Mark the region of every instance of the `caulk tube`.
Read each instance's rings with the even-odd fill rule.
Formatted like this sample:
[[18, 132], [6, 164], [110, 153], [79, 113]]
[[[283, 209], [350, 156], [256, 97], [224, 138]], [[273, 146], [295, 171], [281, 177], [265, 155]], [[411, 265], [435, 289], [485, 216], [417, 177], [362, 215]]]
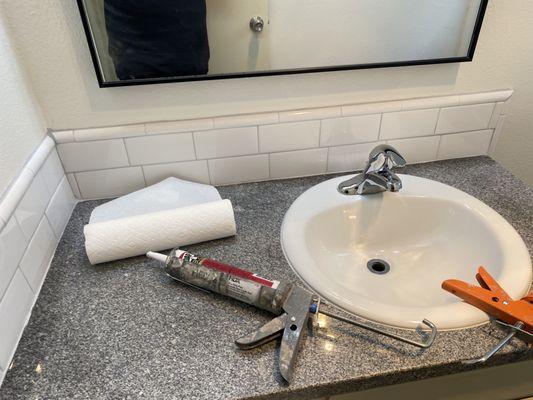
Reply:
[[173, 279], [213, 292], [230, 297], [270, 312], [279, 316], [283, 311], [282, 306], [291, 289], [290, 285], [266, 279], [250, 272], [231, 265], [221, 263], [211, 259], [199, 257], [185, 251], [174, 249], [168, 256], [158, 253], [148, 252], [147, 256], [165, 263], [165, 272]]

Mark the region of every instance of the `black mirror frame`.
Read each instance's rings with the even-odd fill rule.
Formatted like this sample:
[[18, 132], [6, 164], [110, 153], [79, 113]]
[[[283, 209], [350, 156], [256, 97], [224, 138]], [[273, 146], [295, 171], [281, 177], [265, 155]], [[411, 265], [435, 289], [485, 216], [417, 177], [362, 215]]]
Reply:
[[267, 76], [285, 75], [352, 70], [383, 68], [451, 63], [468, 62], [473, 61], [474, 56], [479, 37], [489, 0], [481, 0], [479, 9], [470, 44], [467, 56], [463, 57], [457, 57], [396, 62], [344, 65], [328, 67], [308, 68], [293, 69], [257, 72], [220, 74], [197, 76], [173, 77], [128, 80], [120, 81], [105, 81], [99, 65], [97, 51], [95, 44], [92, 38], [88, 17], [82, 0], [77, 0], [78, 7], [89, 48], [93, 64], [100, 88], [154, 84], [210, 80], [244, 78]]

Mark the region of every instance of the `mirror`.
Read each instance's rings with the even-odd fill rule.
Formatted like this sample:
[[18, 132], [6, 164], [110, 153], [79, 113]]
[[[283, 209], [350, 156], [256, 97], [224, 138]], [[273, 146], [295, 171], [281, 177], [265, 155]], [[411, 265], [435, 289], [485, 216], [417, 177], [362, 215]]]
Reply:
[[472, 60], [488, 0], [77, 0], [99, 82], [101, 87], [167, 82], [370, 68], [468, 61]]

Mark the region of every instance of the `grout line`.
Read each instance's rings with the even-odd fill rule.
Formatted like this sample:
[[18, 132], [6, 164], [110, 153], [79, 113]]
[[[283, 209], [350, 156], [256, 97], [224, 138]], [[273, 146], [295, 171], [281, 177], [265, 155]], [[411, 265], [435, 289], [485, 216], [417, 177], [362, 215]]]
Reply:
[[127, 157], [128, 163], [129, 166], [133, 166], [131, 162], [127, 146], [126, 145], [125, 138], [122, 138], [122, 140], [125, 151]]
[[439, 157], [441, 145], [442, 139], [444, 135], [437, 135], [439, 136], [439, 140], [437, 148], [437, 154], [436, 152], [435, 160], [439, 160]]
[[378, 134], [378, 140], [382, 140], [382, 129], [383, 117], [384, 113], [381, 113], [380, 116], [380, 120]]
[[439, 108], [438, 116], [437, 117], [437, 121], [436, 121], [433, 133], [433, 135], [436, 135], [437, 133], [437, 128], [439, 124], [441, 116], [441, 115], [443, 108]]
[[141, 167], [142, 177], [143, 175], [144, 186], [146, 187], [147, 185], [148, 187], [147, 182], [145, 174], [144, 167], [143, 165], [139, 166]]
[[209, 162], [209, 160], [205, 160], [206, 164], [207, 162], [207, 167], [209, 182], [212, 186], [213, 184], [213, 180], [211, 176], [211, 172]]
[[80, 196], [81, 198], [81, 192], [79, 184], [77, 180], [76, 174], [75, 173], [71, 173], [73, 177], [75, 184], [76, 184], [77, 192]]
[[197, 150], [196, 145], [194, 132], [192, 131], [191, 130], [190, 134], [192, 138], [193, 148], [194, 152], [195, 160], [198, 160]]

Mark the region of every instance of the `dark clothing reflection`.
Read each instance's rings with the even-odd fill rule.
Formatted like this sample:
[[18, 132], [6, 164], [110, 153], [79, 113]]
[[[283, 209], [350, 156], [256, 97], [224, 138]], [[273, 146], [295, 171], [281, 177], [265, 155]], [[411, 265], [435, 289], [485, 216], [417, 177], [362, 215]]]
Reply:
[[109, 40], [109, 52], [114, 64], [117, 76], [121, 80], [208, 74], [209, 50], [206, 20], [206, 7], [205, 0], [104, 0], [106, 28]]

